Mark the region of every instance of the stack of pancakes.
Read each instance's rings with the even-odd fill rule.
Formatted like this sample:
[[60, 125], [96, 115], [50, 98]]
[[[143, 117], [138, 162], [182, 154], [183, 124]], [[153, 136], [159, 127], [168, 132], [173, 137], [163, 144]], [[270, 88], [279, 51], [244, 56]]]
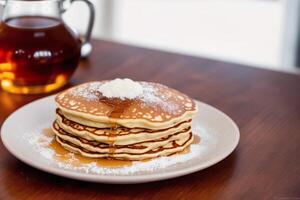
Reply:
[[57, 106], [56, 115], [56, 119], [53, 125], [53, 130], [56, 135], [56, 140], [65, 148], [70, 151], [81, 154], [83, 156], [94, 158], [107, 158], [123, 160], [142, 160], [171, 155], [182, 151], [190, 145], [193, 140], [193, 136], [191, 128], [192, 116], [196, 113], [197, 109], [195, 102], [187, 96], [175, 90], [161, 84], [146, 82], [139, 82], [143, 88], [142, 94], [137, 97], [132, 99], [122, 98], [109, 98], [104, 96], [99, 89], [104, 82], [90, 82], [69, 89], [58, 94], [55, 99]]

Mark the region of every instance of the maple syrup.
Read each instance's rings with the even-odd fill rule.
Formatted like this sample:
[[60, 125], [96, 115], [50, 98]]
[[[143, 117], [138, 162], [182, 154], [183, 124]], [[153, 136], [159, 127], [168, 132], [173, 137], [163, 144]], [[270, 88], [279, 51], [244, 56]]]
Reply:
[[117, 134], [116, 132], [117, 132], [118, 125], [115, 121], [114, 119], [120, 118], [122, 114], [124, 114], [125, 109], [126, 109], [131, 105], [131, 101], [128, 99], [110, 98], [110, 99], [100, 94], [99, 95], [99, 101], [107, 105], [107, 106], [111, 107], [111, 111], [108, 115], [111, 119], [111, 126], [108, 137], [109, 151], [109, 158], [110, 156], [111, 158], [114, 153], [116, 148], [114, 145]]
[[55, 18], [39, 16], [24, 16], [9, 18], [0, 23], [0, 74], [1, 86], [4, 90], [15, 93], [42, 93], [54, 90], [65, 84], [73, 73], [77, 66], [80, 56], [81, 43], [78, 37], [61, 21]]
[[192, 143], [193, 144], [199, 144], [201, 139], [198, 135], [194, 135], [194, 139]]

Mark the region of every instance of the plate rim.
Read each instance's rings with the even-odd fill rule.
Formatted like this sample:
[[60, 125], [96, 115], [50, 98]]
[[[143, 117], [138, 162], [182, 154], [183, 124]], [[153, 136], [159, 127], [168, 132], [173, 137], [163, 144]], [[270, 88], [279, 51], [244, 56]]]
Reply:
[[234, 130], [235, 140], [230, 150], [223, 152], [217, 156], [210, 160], [203, 163], [199, 163], [184, 169], [180, 169], [175, 171], [165, 172], [161, 172], [153, 174], [135, 175], [106, 175], [83, 173], [78, 173], [78, 172], [55, 167], [48, 165], [41, 164], [37, 162], [32, 162], [32, 159], [27, 158], [20, 155], [17, 150], [16, 150], [9, 145], [6, 137], [4, 132], [9, 121], [21, 110], [39, 101], [42, 101], [47, 99], [54, 98], [55, 94], [50, 96], [40, 98], [22, 106], [9, 115], [5, 120], [2, 125], [0, 130], [1, 134], [1, 139], [4, 146], [12, 155], [21, 161], [32, 167], [40, 170], [47, 173], [69, 178], [83, 181], [103, 183], [118, 184], [133, 184], [150, 182], [164, 180], [182, 176], [196, 172], [202, 170], [211, 166], [221, 161], [227, 157], [237, 148], [240, 138], [240, 132], [238, 127], [234, 121], [226, 114], [220, 110], [206, 103], [196, 100], [195, 100], [197, 104], [201, 104], [210, 108], [217, 112], [225, 117], [232, 126]]

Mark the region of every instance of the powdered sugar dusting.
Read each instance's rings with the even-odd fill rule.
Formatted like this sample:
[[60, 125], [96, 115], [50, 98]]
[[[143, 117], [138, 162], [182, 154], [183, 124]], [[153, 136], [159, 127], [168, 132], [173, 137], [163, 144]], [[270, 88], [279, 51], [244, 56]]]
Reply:
[[[67, 170], [76, 171], [80, 173], [84, 173], [104, 175], [135, 175], [142, 174], [153, 173], [167, 169], [170, 167], [189, 162], [193, 161], [195, 159], [200, 157], [206, 153], [209, 145], [211, 146], [211, 144], [208, 145], [211, 139], [205, 137], [210, 137], [204, 132], [198, 132], [202, 131], [200, 127], [196, 128], [194, 134], [201, 137], [201, 142], [197, 144], [192, 144], [190, 147], [190, 152], [185, 154], [168, 157], [162, 157], [146, 162], [134, 162], [133, 165], [129, 166], [115, 168], [103, 167], [99, 166], [96, 162], [92, 162], [87, 164], [83, 164], [79, 166], [75, 166], [70, 163], [60, 161], [55, 159], [55, 152], [48, 146], [51, 142], [54, 136], [49, 136], [41, 134], [37, 134], [36, 132], [28, 133], [25, 138], [34, 148], [40, 155], [46, 159], [52, 164], [59, 168]], [[70, 153], [70, 158], [74, 157], [74, 153]]]
[[[137, 82], [131, 83], [130, 80], [126, 87], [117, 86], [113, 87], [113, 84], [108, 84], [114, 81], [106, 83], [107, 82], [95, 82], [89, 83], [84, 86], [74, 88], [70, 93], [73, 96], [81, 97], [88, 101], [96, 101], [100, 99], [102, 95], [109, 98], [132, 99], [138, 99], [142, 101], [142, 106], [149, 106], [155, 109], [157, 106], [162, 109], [166, 112], [171, 114], [172, 113], [176, 113], [179, 109], [179, 104], [170, 103], [167, 99], [171, 99], [174, 94], [169, 92], [161, 93], [161, 91], [158, 91], [158, 88], [154, 87], [153, 84], [146, 82]], [[115, 79], [118, 83], [125, 83], [119, 79]], [[123, 80], [129, 80], [128, 78]]]
[[51, 160], [55, 154], [54, 150], [48, 148], [48, 145], [52, 142], [53, 138], [53, 136], [48, 136], [44, 134], [41, 134], [43, 130], [44, 129], [37, 129], [37, 130], [30, 133], [27, 133], [23, 136], [26, 141], [28, 141], [29, 144], [33, 146], [35, 150], [39, 152], [44, 158]]
[[176, 104], [169, 104], [171, 103], [167, 100], [171, 98], [171, 94], [170, 93], [166, 93], [162, 95], [158, 95], [156, 89], [151, 85], [146, 82], [142, 82], [142, 83], [144, 90], [143, 95], [140, 97], [142, 101], [143, 101], [147, 104], [149, 104], [153, 106], [154, 107], [158, 106], [168, 113], [172, 113], [178, 110], [179, 106]]
[[99, 100], [99, 97], [101, 93], [99, 90], [99, 89], [102, 84], [101, 82], [94, 82], [92, 83], [88, 83], [86, 86], [82, 87], [77, 87], [71, 91], [71, 95], [74, 96], [78, 96], [83, 98], [88, 101], [92, 101]]

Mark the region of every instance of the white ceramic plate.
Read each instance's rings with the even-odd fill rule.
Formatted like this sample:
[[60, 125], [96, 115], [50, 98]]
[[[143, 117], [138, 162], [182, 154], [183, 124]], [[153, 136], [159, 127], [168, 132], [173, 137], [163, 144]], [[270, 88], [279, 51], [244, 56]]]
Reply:
[[7, 118], [2, 127], [1, 132], [1, 138], [6, 148], [16, 157], [22, 161], [38, 169], [61, 176], [80, 180], [96, 182], [121, 184], [149, 182], [173, 178], [192, 173], [203, 169], [213, 165], [227, 157], [237, 146], [239, 139], [239, 130], [235, 123], [225, 114], [213, 107], [198, 101], [199, 114], [193, 120], [192, 131], [200, 136], [201, 142], [193, 147], [189, 155], [178, 155], [182, 157], [170, 158], [168, 160], [156, 161], [149, 163], [143, 164], [144, 166], [135, 167], [118, 171], [104, 169], [97, 172], [92, 171], [87, 171], [65, 168], [63, 167], [43, 153], [37, 150], [30, 137], [35, 137], [40, 135], [43, 129], [50, 128], [55, 117], [54, 113], [55, 109], [54, 99], [53, 95], [28, 104], [20, 108]]

